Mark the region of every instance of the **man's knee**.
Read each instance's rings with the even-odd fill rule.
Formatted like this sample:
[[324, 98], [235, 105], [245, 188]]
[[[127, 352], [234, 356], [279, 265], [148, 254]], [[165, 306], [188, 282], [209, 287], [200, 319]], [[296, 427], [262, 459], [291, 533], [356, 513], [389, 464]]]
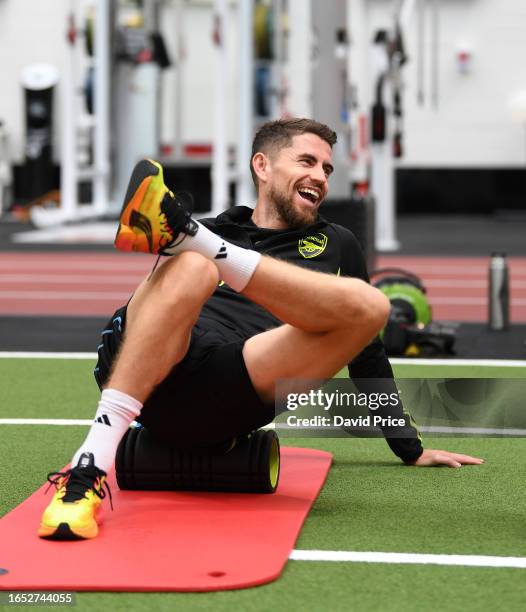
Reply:
[[383, 292], [371, 286], [373, 292], [371, 295], [372, 324], [379, 332], [385, 325], [389, 317], [391, 309], [391, 305], [389, 300]]
[[218, 269], [214, 262], [202, 255], [192, 251], [185, 251], [166, 262], [163, 267], [162, 290], [167, 297], [172, 296], [179, 301], [181, 298], [198, 301], [205, 301], [213, 292], [217, 286], [219, 279]]
[[355, 279], [350, 279], [347, 296], [348, 298], [348, 305], [349, 325], [352, 329], [355, 325], [366, 326], [376, 333], [380, 331], [386, 323], [390, 312], [390, 303], [387, 297], [380, 291], [374, 287], [362, 281]]

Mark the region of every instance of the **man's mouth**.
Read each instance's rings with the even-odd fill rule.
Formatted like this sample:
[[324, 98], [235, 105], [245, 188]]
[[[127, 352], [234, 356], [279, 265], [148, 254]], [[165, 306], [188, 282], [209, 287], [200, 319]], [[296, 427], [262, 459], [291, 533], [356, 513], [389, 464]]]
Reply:
[[315, 204], [319, 201], [321, 196], [321, 192], [317, 189], [312, 187], [301, 186], [297, 188], [298, 193], [303, 199], [307, 201], [311, 204]]

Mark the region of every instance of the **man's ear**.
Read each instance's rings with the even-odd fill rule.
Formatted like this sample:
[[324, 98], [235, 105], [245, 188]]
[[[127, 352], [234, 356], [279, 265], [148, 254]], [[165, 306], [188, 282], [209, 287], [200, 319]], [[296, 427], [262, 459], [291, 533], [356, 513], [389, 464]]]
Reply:
[[267, 182], [268, 178], [268, 174], [269, 168], [270, 163], [268, 158], [265, 154], [261, 152], [257, 152], [252, 159], [252, 165], [255, 173], [259, 180], [263, 183]]

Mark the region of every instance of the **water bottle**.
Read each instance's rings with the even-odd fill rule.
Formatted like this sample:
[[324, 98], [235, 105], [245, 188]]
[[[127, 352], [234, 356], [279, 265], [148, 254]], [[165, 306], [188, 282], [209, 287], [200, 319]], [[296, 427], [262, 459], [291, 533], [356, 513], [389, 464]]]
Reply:
[[509, 325], [509, 275], [506, 254], [502, 253], [492, 253], [489, 268], [489, 285], [488, 308], [488, 323], [490, 330], [499, 331], [507, 329]]
[[11, 167], [9, 162], [8, 149], [8, 136], [2, 120], [0, 120], [0, 217], [8, 209], [11, 204], [10, 192], [12, 183], [12, 176]]

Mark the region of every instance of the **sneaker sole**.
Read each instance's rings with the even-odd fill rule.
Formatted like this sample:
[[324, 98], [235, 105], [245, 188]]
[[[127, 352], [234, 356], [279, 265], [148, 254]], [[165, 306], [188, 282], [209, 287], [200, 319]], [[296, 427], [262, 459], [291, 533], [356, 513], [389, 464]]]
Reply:
[[98, 534], [99, 530], [99, 526], [103, 520], [103, 509], [99, 506], [95, 511], [93, 520], [85, 527], [77, 527], [73, 528], [66, 522], [62, 522], [57, 525], [51, 525], [41, 522], [38, 532], [38, 536], [44, 539], [53, 540], [78, 540], [95, 538]]
[[128, 187], [120, 217], [120, 221], [114, 244], [117, 249], [126, 252], [135, 251], [157, 254], [160, 245], [154, 243], [154, 237], [151, 223], [147, 215], [149, 206], [144, 204], [150, 187], [155, 177], [159, 177], [166, 194], [169, 190], [164, 186], [163, 171], [162, 166], [152, 160], [146, 159], [139, 162], [133, 170]]
[[69, 540], [90, 539], [95, 538], [98, 534], [98, 526], [95, 521], [95, 524], [85, 528], [78, 528], [72, 529], [67, 522], [63, 522], [58, 525], [53, 527], [42, 524], [41, 525], [38, 531], [39, 537], [52, 540]]

